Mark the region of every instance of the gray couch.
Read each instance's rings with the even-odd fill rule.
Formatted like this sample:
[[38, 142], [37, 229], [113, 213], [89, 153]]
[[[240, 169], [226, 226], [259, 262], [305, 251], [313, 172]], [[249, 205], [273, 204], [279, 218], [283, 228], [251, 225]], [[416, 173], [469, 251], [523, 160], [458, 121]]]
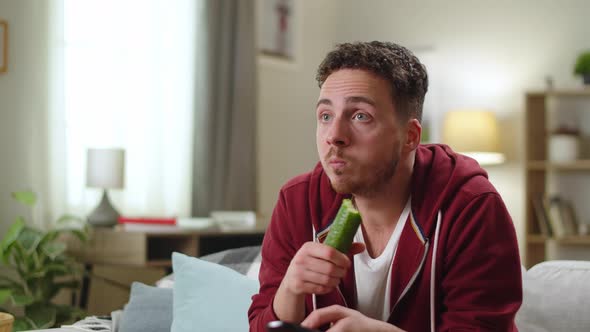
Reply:
[[523, 274], [523, 304], [517, 314], [516, 323], [520, 331], [548, 332], [559, 331], [586, 332], [590, 331], [590, 261], [547, 261], [534, 266]]
[[[536, 265], [527, 271], [523, 269], [523, 287], [524, 297], [523, 304], [516, 317], [516, 323], [519, 331], [530, 332], [548, 332], [559, 331], [586, 332], [590, 331], [590, 261], [550, 261]], [[159, 291], [149, 290], [147, 286], [134, 285], [130, 302], [124, 312], [115, 313], [116, 323], [112, 330], [116, 332], [150, 331], [161, 332], [162, 328], [153, 329], [157, 326], [168, 326], [169, 322], [157, 324], [150, 323], [140, 326], [127, 326], [121, 329], [118, 322], [137, 321], [133, 315], [153, 311], [162, 313], [161, 319], [171, 320], [172, 312], [171, 304], [162, 306], [160, 302], [158, 309], [149, 308], [150, 296], [159, 298], [172, 297]], [[235, 249], [204, 257], [206, 260], [227, 266], [243, 274], [248, 274], [250, 278], [255, 278], [260, 264], [259, 247], [248, 247], [247, 248]], [[159, 282], [161, 287], [171, 287], [174, 281], [172, 275]], [[54, 332], [71, 332], [80, 330], [66, 328], [50, 330]], [[164, 312], [163, 308], [169, 308], [168, 312]]]

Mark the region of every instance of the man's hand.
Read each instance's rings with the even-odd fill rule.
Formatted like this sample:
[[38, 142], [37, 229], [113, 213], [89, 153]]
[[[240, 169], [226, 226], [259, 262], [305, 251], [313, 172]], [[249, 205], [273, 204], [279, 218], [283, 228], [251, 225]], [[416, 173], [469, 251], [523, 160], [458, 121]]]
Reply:
[[[299, 322], [303, 320], [304, 316], [304, 298], [306, 294], [325, 294], [331, 292], [340, 282], [352, 264], [349, 258], [344, 254], [329, 246], [320, 243], [310, 242], [306, 242], [298, 251], [293, 258], [277, 291], [273, 304], [274, 311], [281, 320], [292, 322]], [[350, 253], [355, 254], [362, 252], [365, 248], [363, 244], [359, 243], [353, 243]]]
[[312, 312], [301, 324], [304, 327], [314, 329], [326, 324], [331, 323], [333, 324], [327, 332], [360, 332], [364, 331], [379, 332], [401, 332], [404, 331], [386, 322], [370, 318], [355, 310], [336, 305], [328, 307], [319, 309]]
[[[333, 248], [323, 244], [311, 242], [307, 242], [301, 247], [292, 260], [286, 273], [282, 283], [289, 292], [296, 295], [307, 294], [325, 294], [331, 291], [340, 283], [340, 279], [344, 277], [347, 270], [351, 267], [351, 262], [347, 256]], [[357, 251], [359, 246], [363, 244], [357, 244]]]

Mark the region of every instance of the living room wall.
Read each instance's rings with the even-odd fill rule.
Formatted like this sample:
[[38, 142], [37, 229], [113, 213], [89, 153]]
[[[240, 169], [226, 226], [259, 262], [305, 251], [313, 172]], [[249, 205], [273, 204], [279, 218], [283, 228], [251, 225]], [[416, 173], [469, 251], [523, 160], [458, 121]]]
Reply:
[[0, 0], [0, 19], [8, 21], [10, 33], [8, 55], [8, 71], [0, 75], [0, 220], [0, 235], [4, 233], [17, 215], [26, 215], [27, 211], [16, 204], [10, 197], [11, 192], [24, 189], [39, 189], [46, 181], [43, 176], [46, 165], [45, 152], [39, 149], [44, 136], [44, 126], [46, 122], [44, 109], [48, 107], [47, 64], [47, 35], [46, 1]]
[[[441, 72], [441, 113], [453, 107], [486, 107], [498, 113], [505, 136], [503, 141], [509, 160], [505, 165], [488, 169], [492, 181], [504, 197], [518, 229], [522, 234], [524, 176], [522, 168], [524, 91], [543, 87], [544, 75], [552, 75], [557, 86], [571, 86], [579, 83], [570, 74], [575, 55], [582, 49], [588, 48], [586, 14], [590, 8], [590, 3], [583, 0], [552, 1], [548, 0], [504, 1], [488, 3], [459, 0], [445, 3], [377, 0], [369, 2], [349, 0], [324, 0], [320, 1], [297, 1], [296, 42], [297, 48], [295, 61], [287, 63], [266, 58], [259, 59], [259, 112], [258, 117], [259, 211], [269, 217], [282, 184], [294, 175], [307, 171], [316, 163], [314, 106], [318, 91], [314, 78], [316, 68], [324, 55], [337, 41], [381, 39], [395, 41], [412, 48], [430, 48]], [[46, 120], [41, 118], [48, 105], [47, 68], [46, 1], [0, 0], [0, 19], [6, 19], [10, 25], [9, 70], [0, 77], [0, 235], [15, 216], [24, 212], [8, 197], [11, 191], [26, 188], [37, 189], [46, 185], [45, 156], [36, 143], [43, 139]]]
[[299, 56], [294, 65], [278, 65], [269, 61], [260, 61], [259, 120], [259, 162], [260, 166], [259, 187], [259, 210], [270, 217], [280, 187], [289, 178], [312, 168], [317, 160], [315, 149], [315, 122], [313, 116], [314, 105], [319, 91], [314, 80], [315, 70], [325, 54], [336, 42], [363, 40], [385, 40], [397, 42], [428, 56], [435, 63], [437, 78], [434, 88], [438, 91], [437, 112], [443, 113], [455, 107], [484, 107], [498, 114], [503, 135], [502, 144], [509, 160], [504, 165], [487, 168], [492, 182], [502, 195], [513, 218], [520, 238], [523, 239], [524, 201], [524, 177], [523, 166], [524, 140], [523, 129], [524, 93], [528, 90], [544, 88], [545, 75], [551, 75], [557, 87], [570, 87], [580, 85], [579, 80], [571, 75], [574, 60], [579, 51], [590, 47], [587, 30], [587, 13], [590, 9], [590, 3], [583, 0], [571, 0], [559, 2], [544, 0], [477, 2], [462, 0], [439, 2], [431, 1], [427, 2], [378, 0], [374, 1], [332, 0], [319, 5], [312, 1], [297, 2], [300, 18], [304, 23], [296, 27], [299, 38]]

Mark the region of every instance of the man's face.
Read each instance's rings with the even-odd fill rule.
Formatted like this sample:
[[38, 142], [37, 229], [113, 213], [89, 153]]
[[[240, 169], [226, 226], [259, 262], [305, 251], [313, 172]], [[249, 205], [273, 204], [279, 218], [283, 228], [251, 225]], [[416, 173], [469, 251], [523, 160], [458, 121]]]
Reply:
[[368, 195], [378, 191], [391, 180], [401, 156], [402, 129], [397, 120], [388, 82], [367, 71], [352, 69], [342, 69], [331, 74], [322, 85], [316, 111], [317, 120], [316, 143], [322, 165], [330, 179], [333, 189], [340, 193], [350, 193], [358, 195]]

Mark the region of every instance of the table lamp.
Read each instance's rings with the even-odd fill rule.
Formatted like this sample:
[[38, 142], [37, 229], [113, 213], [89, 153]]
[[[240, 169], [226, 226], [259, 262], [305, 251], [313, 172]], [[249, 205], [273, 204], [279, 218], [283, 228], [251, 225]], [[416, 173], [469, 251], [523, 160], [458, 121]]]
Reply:
[[503, 163], [505, 159], [504, 155], [499, 148], [499, 132], [496, 118], [493, 112], [478, 110], [454, 110], [446, 113], [444, 122], [443, 135], [443, 143], [447, 144], [455, 151], [473, 158], [478, 161], [480, 165], [491, 165]]
[[103, 192], [102, 198], [99, 204], [87, 218], [88, 223], [94, 226], [112, 226], [116, 224], [118, 220], [119, 214], [112, 205], [109, 199], [107, 189], [120, 189], [124, 187], [125, 154], [123, 149], [88, 149], [87, 154], [87, 187], [102, 188]]

